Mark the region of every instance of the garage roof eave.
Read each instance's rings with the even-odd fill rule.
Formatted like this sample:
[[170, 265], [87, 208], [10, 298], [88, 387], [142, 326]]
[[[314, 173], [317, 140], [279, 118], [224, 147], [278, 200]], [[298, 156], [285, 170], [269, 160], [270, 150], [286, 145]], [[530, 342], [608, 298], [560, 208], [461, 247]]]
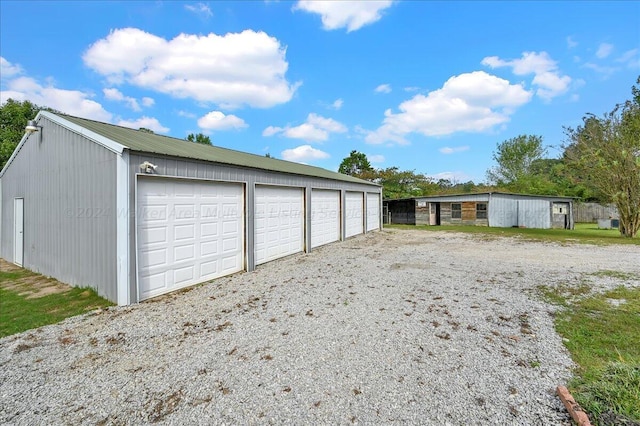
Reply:
[[63, 119], [76, 125], [90, 132], [101, 136], [133, 152], [161, 155], [263, 170], [335, 180], [366, 185], [379, 188], [381, 185], [354, 177], [335, 172], [318, 167], [287, 161], [215, 146], [210, 146], [188, 142], [182, 139], [150, 133], [82, 118], [65, 115], [58, 115]]

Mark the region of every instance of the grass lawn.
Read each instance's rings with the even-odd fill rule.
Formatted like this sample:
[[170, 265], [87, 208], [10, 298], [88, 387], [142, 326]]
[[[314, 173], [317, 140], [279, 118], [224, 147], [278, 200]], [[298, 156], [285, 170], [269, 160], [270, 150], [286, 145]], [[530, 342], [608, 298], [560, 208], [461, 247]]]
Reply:
[[577, 402], [583, 407], [595, 424], [635, 424], [626, 421], [630, 419], [640, 423], [640, 288], [621, 288], [591, 297], [565, 299], [559, 291], [555, 294], [544, 288], [545, 297], [550, 301], [567, 307], [557, 315], [555, 321], [556, 329], [563, 338], [565, 343], [578, 367], [574, 378], [569, 384], [569, 388]]
[[7, 272], [4, 267], [0, 274], [0, 337], [6, 336], [45, 325], [59, 322], [66, 318], [80, 314], [99, 308], [109, 306], [114, 304], [99, 296], [91, 289], [70, 287], [53, 280], [20, 268], [12, 268]]
[[629, 244], [640, 245], [640, 238], [628, 238], [622, 237], [617, 229], [598, 229], [597, 224], [587, 223], [577, 223], [574, 230], [554, 229], [510, 228], [495, 228], [479, 226], [445, 225], [440, 226], [414, 225], [385, 225], [385, 228], [398, 229], [416, 229], [428, 231], [460, 232], [490, 236], [516, 236], [527, 239], [573, 243], [582, 243], [602, 245], [611, 244]]

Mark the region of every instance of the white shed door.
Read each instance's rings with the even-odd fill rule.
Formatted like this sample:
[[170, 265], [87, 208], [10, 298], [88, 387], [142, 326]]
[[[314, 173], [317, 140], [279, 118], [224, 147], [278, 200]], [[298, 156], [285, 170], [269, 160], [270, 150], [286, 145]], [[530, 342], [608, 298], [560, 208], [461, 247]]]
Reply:
[[14, 263], [19, 266], [23, 266], [24, 242], [24, 198], [15, 198], [14, 203]]
[[243, 186], [239, 184], [180, 180], [160, 178], [152, 179], [141, 178], [138, 182], [137, 195], [137, 250], [139, 299], [142, 300], [243, 270], [244, 215], [243, 210]]
[[364, 200], [362, 192], [345, 192], [345, 237], [349, 237], [364, 233], [363, 220]]
[[379, 194], [375, 194], [367, 193], [367, 232], [370, 231], [379, 229], [380, 225], [380, 205]]
[[340, 240], [340, 192], [333, 190], [317, 190], [313, 189], [311, 193], [311, 246], [312, 248]]
[[303, 243], [304, 235], [304, 194], [302, 188], [279, 187], [263, 186], [257, 185], [255, 191], [255, 246], [256, 264], [261, 264], [279, 258], [302, 251], [304, 247]]

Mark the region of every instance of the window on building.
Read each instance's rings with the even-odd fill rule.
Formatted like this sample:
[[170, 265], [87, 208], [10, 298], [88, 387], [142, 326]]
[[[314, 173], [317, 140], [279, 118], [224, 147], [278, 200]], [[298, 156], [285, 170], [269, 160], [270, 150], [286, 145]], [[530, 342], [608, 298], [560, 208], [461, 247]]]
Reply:
[[452, 219], [461, 219], [462, 217], [462, 207], [461, 203], [452, 203], [451, 206], [451, 215]]
[[477, 203], [476, 206], [476, 219], [487, 219], [487, 203]]

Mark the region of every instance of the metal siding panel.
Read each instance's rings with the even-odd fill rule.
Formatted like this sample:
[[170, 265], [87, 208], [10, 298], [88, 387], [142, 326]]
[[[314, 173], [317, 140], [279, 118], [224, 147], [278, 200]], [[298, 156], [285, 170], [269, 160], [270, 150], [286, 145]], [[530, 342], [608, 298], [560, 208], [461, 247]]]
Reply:
[[492, 194], [491, 198], [488, 204], [488, 208], [489, 226], [494, 227], [509, 227], [518, 226], [517, 201], [511, 197], [505, 196], [502, 194]]
[[518, 226], [529, 228], [536, 228], [547, 229], [551, 227], [551, 202], [548, 200], [520, 199], [518, 202], [518, 215], [519, 221]]
[[116, 243], [117, 275], [117, 301], [118, 305], [126, 305], [130, 304], [132, 299], [130, 297], [129, 263], [132, 256], [129, 251], [130, 231], [129, 223], [126, 212], [130, 212], [129, 197], [129, 156], [127, 151], [123, 151], [121, 157], [116, 158], [116, 228], [117, 232]]
[[4, 257], [2, 255], [3, 250], [2, 247], [3, 241], [2, 237], [3, 233], [3, 225], [2, 227], [3, 221], [2, 222], [3, 213], [2, 192], [2, 180], [0, 177], [0, 257]]
[[31, 135], [3, 176], [3, 245], [2, 256], [10, 260], [5, 249], [12, 246], [5, 232], [12, 227], [13, 215], [7, 215], [7, 201], [19, 196], [25, 198], [25, 240], [24, 267], [54, 277], [63, 282], [76, 286], [89, 286], [95, 288], [99, 294], [111, 300], [116, 301], [116, 251], [115, 188], [116, 154], [97, 144], [43, 117], [38, 124], [43, 126], [41, 142], [40, 135]]
[[297, 176], [288, 174], [257, 169], [253, 169], [214, 163], [193, 161], [177, 161], [169, 157], [164, 157], [148, 154], [133, 152], [130, 156], [131, 169], [134, 174], [140, 172], [139, 165], [145, 161], [149, 161], [159, 166], [155, 173], [164, 176], [178, 176], [198, 179], [199, 170], [207, 170], [206, 177], [213, 180], [247, 182], [250, 178], [258, 184], [268, 184], [301, 187], [310, 187], [318, 189], [344, 189], [350, 191], [364, 191], [372, 193], [381, 193], [381, 188], [373, 184], [369, 185], [301, 175]]

